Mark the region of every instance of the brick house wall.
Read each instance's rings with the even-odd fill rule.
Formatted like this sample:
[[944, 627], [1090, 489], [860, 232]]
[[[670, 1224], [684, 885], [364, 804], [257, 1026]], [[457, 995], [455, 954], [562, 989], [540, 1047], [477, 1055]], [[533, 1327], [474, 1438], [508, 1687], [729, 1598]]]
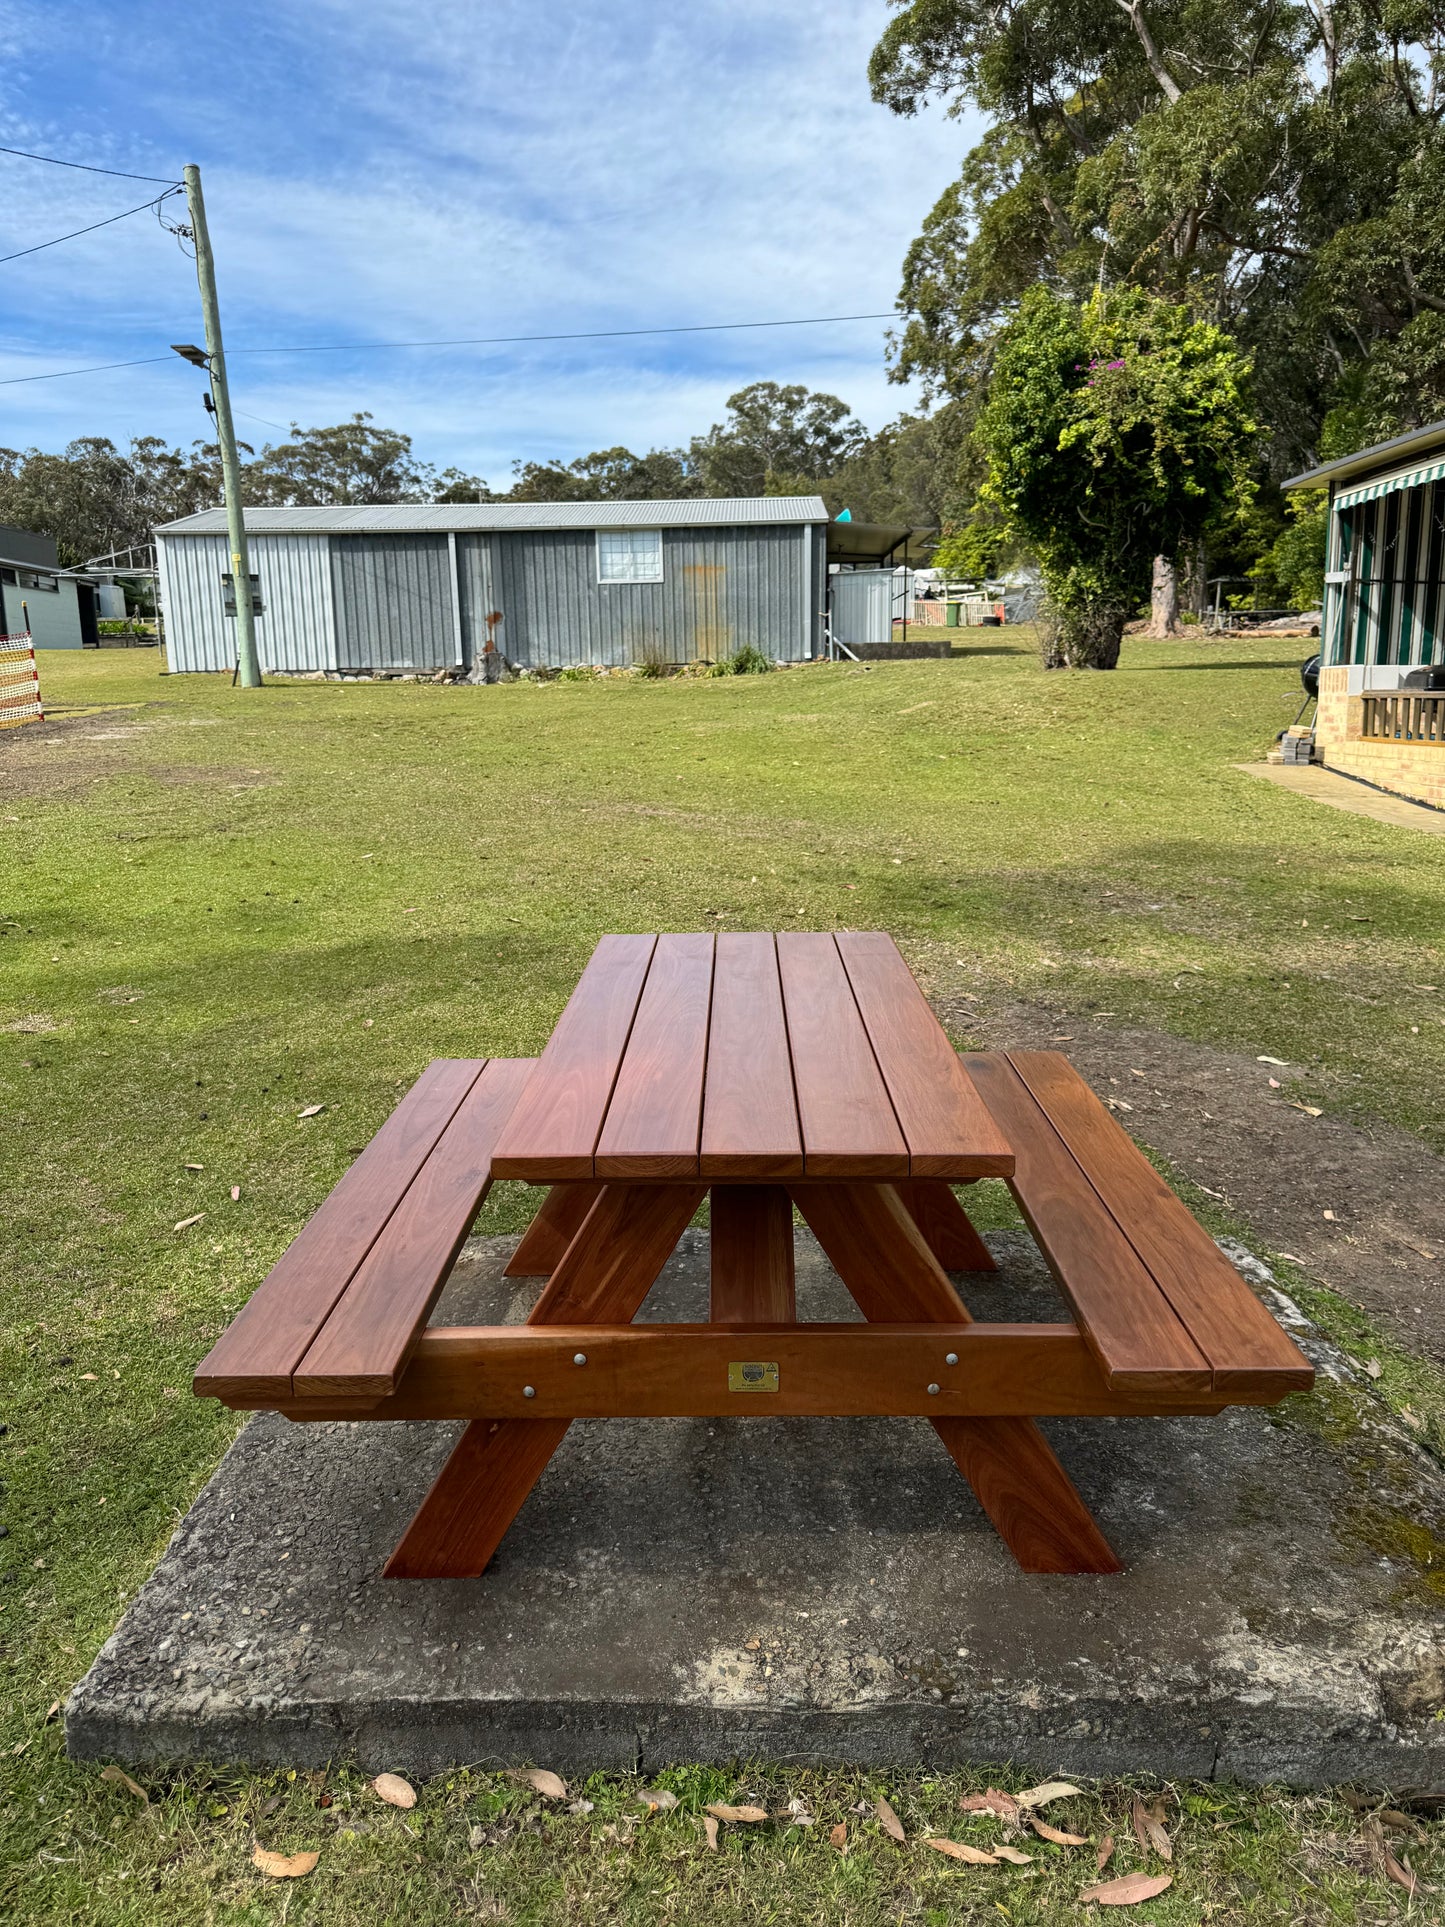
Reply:
[[1316, 723], [1316, 750], [1325, 766], [1365, 781], [1381, 789], [1445, 809], [1445, 746], [1360, 739], [1362, 697], [1348, 694], [1349, 670], [1347, 664], [1321, 668], [1319, 705]]

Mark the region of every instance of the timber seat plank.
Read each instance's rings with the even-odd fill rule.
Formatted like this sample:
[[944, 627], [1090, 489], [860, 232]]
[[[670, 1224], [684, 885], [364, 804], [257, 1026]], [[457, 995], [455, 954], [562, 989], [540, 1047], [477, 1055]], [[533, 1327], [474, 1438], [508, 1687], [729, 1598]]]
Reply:
[[1004, 1134], [989, 1114], [892, 939], [882, 932], [839, 932], [836, 944], [909, 1153], [909, 1175], [915, 1179], [1009, 1175], [1013, 1162]]
[[493, 1059], [486, 1064], [415, 1179], [352, 1278], [292, 1377], [297, 1397], [391, 1394], [490, 1188], [492, 1151], [497, 1135], [519, 1099], [534, 1068], [534, 1061]]
[[1071, 1066], [1056, 1052], [1011, 1052], [1010, 1062], [1048, 1117], [1105, 1206], [1121, 1227], [1163, 1294], [1211, 1365], [1216, 1393], [1245, 1392], [1268, 1380], [1284, 1389], [1307, 1387], [1314, 1375], [1298, 1349], [1209, 1236]]
[[289, 1397], [296, 1367], [482, 1071], [487, 1060], [438, 1059], [432, 1062], [279, 1260], [197, 1369], [194, 1388], [199, 1395], [223, 1396], [239, 1389], [263, 1399]]
[[1009, 1186], [1112, 1385], [1150, 1378], [1224, 1399], [1278, 1398], [1313, 1384], [1313, 1368], [1065, 1058], [1053, 1052], [968, 1053], [964, 1065], [1014, 1148], [1017, 1168]]
[[1196, 1396], [1212, 1390], [1212, 1368], [1071, 1155], [1005, 1053], [969, 1053], [963, 1064], [1013, 1148], [1016, 1163], [1010, 1187], [1041, 1251], [1111, 1384], [1131, 1388], [1147, 1380]]

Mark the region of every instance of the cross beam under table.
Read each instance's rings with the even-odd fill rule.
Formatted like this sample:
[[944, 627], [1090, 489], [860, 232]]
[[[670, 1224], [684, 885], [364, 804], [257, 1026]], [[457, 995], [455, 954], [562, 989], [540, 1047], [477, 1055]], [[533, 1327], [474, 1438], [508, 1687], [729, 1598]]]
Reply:
[[[390, 1397], [362, 1384], [280, 1407], [295, 1419], [345, 1416], [472, 1419], [385, 1567], [388, 1577], [466, 1577], [482, 1572], [575, 1417], [714, 1414], [926, 1416], [1024, 1571], [1113, 1574], [1120, 1565], [1033, 1419], [1038, 1413], [1214, 1413], [1220, 1406], [1152, 1381], [1135, 1392], [1111, 1387], [1075, 1325], [975, 1325], [943, 1268], [992, 1268], [994, 1262], [946, 1182], [906, 1182], [851, 1181], [713, 1186], [712, 1322], [693, 1326], [630, 1325], [708, 1188], [695, 1182], [555, 1186], [509, 1268], [511, 1275], [550, 1258], [571, 1233], [524, 1328], [429, 1330]], [[792, 1207], [796, 1204], [868, 1322], [841, 1326], [798, 1324], [793, 1303]]]

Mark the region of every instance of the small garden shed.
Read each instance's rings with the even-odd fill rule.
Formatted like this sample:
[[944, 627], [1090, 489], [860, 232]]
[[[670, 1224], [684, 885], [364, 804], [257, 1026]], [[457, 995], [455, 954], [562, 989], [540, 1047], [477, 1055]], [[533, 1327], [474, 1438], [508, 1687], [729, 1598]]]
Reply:
[[[816, 496], [575, 503], [511, 503], [248, 509], [246, 515], [261, 666], [271, 671], [412, 672], [470, 668], [486, 649], [488, 634], [510, 662], [532, 667], [719, 659], [750, 644], [778, 660], [803, 660], [823, 653], [828, 511]], [[197, 513], [156, 530], [159, 579], [172, 671], [230, 670], [236, 660], [234, 606], [224, 511]]]
[[1327, 488], [1329, 505], [1316, 753], [1327, 765], [1386, 789], [1445, 808], [1445, 427], [1442, 421], [1294, 476], [1285, 489]]

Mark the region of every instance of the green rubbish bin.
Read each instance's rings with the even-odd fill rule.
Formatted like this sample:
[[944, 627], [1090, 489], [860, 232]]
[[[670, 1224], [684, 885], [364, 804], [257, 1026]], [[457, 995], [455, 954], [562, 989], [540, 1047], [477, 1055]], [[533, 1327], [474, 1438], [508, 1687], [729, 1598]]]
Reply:
[[961, 626], [961, 619], [962, 605], [957, 601], [946, 601], [944, 609], [944, 619], [946, 627], [956, 627]]

